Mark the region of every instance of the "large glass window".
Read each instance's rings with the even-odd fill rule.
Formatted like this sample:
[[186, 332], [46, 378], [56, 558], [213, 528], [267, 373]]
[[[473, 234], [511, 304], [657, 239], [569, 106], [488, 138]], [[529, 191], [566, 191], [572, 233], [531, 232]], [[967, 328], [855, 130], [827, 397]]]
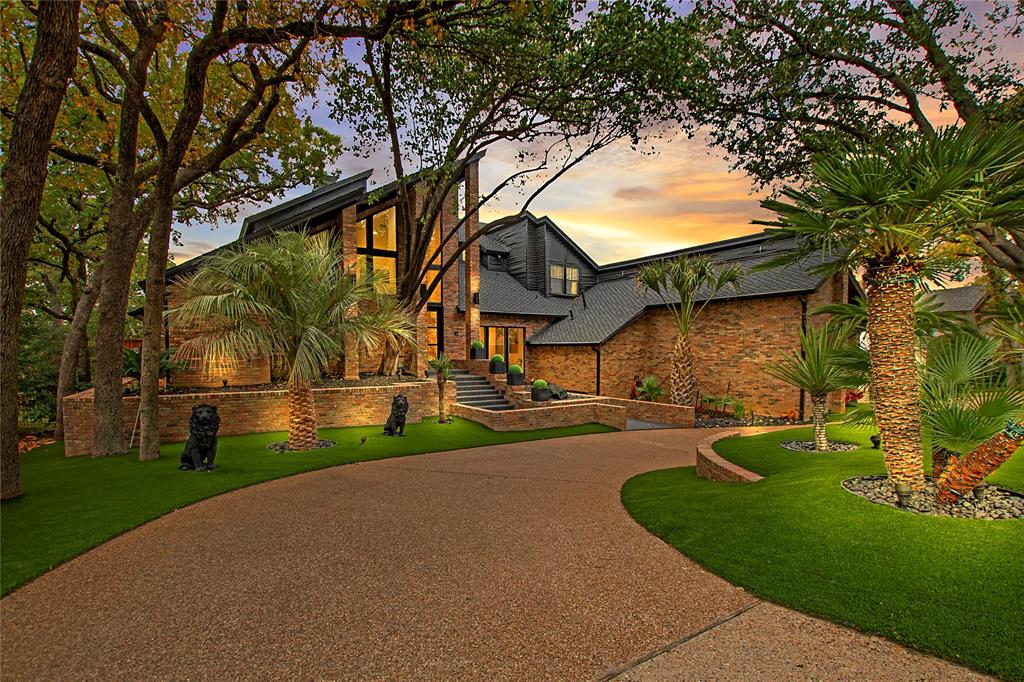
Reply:
[[397, 250], [395, 208], [391, 207], [369, 217], [358, 224], [356, 237], [357, 255], [356, 268], [360, 273], [385, 272], [384, 290], [388, 293], [396, 293]]
[[495, 354], [500, 354], [505, 358], [507, 366], [517, 364], [525, 370], [525, 328], [517, 327], [504, 327], [482, 326], [480, 330], [480, 339], [484, 344], [488, 358]]
[[429, 359], [435, 359], [441, 351], [443, 353], [443, 311], [437, 308], [432, 307], [428, 307], [426, 315], [428, 320], [427, 337], [427, 355]]

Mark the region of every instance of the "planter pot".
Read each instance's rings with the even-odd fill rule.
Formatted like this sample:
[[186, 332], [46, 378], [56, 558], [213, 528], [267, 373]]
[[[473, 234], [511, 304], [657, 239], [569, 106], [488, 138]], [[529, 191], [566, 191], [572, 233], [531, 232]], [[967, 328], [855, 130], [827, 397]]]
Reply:
[[507, 377], [507, 381], [508, 385], [513, 386], [519, 386], [524, 385], [525, 379], [524, 374], [520, 373], [514, 374], [510, 373], [506, 375]]
[[543, 401], [547, 401], [551, 399], [551, 394], [549, 388], [531, 388], [531, 400], [540, 402]]
[[487, 356], [486, 349], [480, 348], [481, 349], [471, 348], [471, 360], [486, 360]]
[[490, 363], [489, 370], [491, 374], [506, 374], [506, 364], [503, 362], [495, 362], [491, 361]]

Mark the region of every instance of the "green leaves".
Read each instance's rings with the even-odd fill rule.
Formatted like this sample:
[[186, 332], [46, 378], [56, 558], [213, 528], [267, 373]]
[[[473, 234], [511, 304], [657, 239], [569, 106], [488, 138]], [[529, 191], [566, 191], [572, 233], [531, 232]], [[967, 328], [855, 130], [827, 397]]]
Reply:
[[415, 327], [406, 313], [398, 307], [393, 297], [382, 294], [382, 272], [358, 278], [353, 268], [344, 266], [340, 249], [324, 234], [308, 237], [302, 233], [286, 232], [211, 256], [197, 272], [177, 284], [183, 288], [184, 302], [167, 313], [171, 325], [196, 334], [180, 345], [179, 357], [200, 359], [210, 367], [222, 362], [229, 365], [257, 356], [282, 358], [291, 383], [308, 384], [319, 379], [323, 368], [341, 355], [346, 339], [356, 347], [373, 348], [383, 343], [415, 343]]
[[[650, 290], [657, 294], [670, 309], [675, 317], [680, 334], [687, 334], [693, 321], [700, 313], [708, 302], [727, 287], [737, 290], [742, 271], [737, 264], [715, 264], [709, 256], [681, 256], [674, 259], [654, 261], [641, 267], [636, 275], [636, 282], [641, 291]], [[703, 301], [702, 305], [696, 308], [696, 303]]]
[[836, 354], [850, 346], [850, 339], [855, 330], [848, 324], [827, 323], [821, 326], [809, 325], [800, 333], [800, 351], [788, 353], [778, 360], [767, 365], [765, 371], [772, 376], [806, 391], [812, 396], [822, 396], [837, 390], [863, 385], [861, 379], [843, 364], [836, 361]]

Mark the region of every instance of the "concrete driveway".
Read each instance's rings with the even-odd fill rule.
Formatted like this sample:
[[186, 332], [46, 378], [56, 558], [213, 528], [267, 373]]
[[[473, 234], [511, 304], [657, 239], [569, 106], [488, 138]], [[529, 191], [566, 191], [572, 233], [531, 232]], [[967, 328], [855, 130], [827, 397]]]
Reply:
[[620, 505], [619, 490], [627, 478], [648, 470], [694, 464], [694, 445], [710, 432], [678, 429], [614, 433], [514, 444], [357, 464], [300, 475], [229, 493], [172, 513], [100, 546], [13, 593], [1, 602], [3, 679], [518, 679], [585, 679], [620, 674], [630, 679], [741, 679], [819, 676], [814, 662], [861, 679], [970, 678], [973, 673], [887, 642], [766, 604], [700, 568], [636, 524]]

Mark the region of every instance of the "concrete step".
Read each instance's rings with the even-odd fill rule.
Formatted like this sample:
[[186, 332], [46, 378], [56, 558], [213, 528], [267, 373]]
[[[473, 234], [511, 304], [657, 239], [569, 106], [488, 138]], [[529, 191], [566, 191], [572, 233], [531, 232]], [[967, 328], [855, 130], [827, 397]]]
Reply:
[[511, 407], [505, 400], [501, 399], [495, 400], [467, 401], [458, 401], [463, 404], [469, 406], [488, 409], [499, 406], [507, 406]]

